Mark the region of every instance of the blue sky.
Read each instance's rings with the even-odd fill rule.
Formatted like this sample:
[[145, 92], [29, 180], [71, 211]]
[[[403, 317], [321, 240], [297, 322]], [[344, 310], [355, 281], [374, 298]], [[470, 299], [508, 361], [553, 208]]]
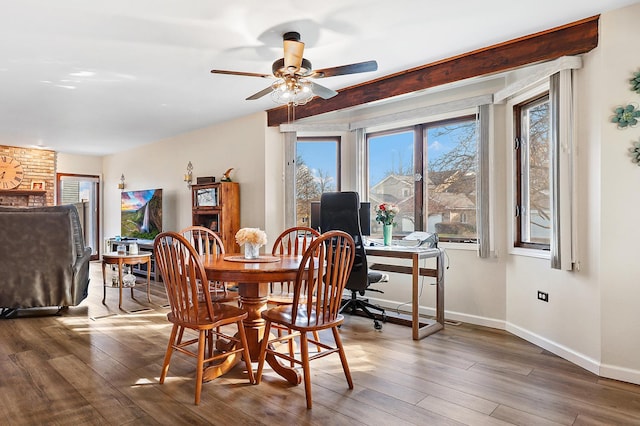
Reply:
[[[296, 147], [297, 155], [302, 157], [306, 165], [311, 169], [314, 176], [318, 176], [317, 170], [321, 170], [324, 173], [329, 172], [334, 178], [337, 174], [336, 155], [337, 157], [337, 144], [324, 141], [320, 142], [307, 141], [303, 142], [298, 142]], [[335, 188], [336, 183], [332, 182]]]

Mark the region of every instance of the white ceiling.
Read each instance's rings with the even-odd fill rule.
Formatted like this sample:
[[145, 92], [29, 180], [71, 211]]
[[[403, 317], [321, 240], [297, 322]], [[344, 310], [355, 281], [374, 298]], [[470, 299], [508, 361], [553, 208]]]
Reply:
[[317, 69], [374, 59], [379, 62], [378, 72], [327, 78], [320, 83], [336, 90], [347, 86], [574, 21], [637, 2], [639, 0], [545, 0], [527, 1], [501, 0], [459, 0], [453, 3], [445, 0], [326, 0], [321, 2], [245, 0], [226, 2], [207, 0], [112, 0], [101, 2], [82, 0], [0, 0], [0, 145], [29, 146], [40, 145], [60, 152], [101, 155], [121, 151], [276, 106], [268, 95], [257, 101], [245, 101], [246, 97], [270, 85], [267, 79], [209, 74], [211, 68], [270, 73], [271, 63], [282, 56], [282, 33], [293, 30], [301, 33], [306, 56]]

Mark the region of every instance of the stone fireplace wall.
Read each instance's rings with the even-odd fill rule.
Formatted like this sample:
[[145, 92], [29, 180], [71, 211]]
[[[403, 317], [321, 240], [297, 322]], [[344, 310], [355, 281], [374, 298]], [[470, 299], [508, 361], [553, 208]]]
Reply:
[[[0, 155], [6, 156], [10, 156], [21, 162], [24, 172], [24, 178], [20, 185], [16, 188], [12, 190], [0, 190], [0, 205], [5, 206], [45, 206], [54, 205], [55, 172], [56, 156], [56, 151], [7, 146], [0, 145]], [[45, 193], [35, 191], [31, 191], [32, 182], [45, 182]]]

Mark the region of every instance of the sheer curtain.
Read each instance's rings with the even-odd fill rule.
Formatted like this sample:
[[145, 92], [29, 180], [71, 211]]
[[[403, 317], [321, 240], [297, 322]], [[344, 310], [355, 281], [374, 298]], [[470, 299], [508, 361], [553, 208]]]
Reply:
[[491, 171], [490, 164], [490, 105], [486, 104], [478, 106], [478, 135], [477, 144], [478, 172], [476, 182], [477, 202], [476, 202], [478, 253], [479, 257], [483, 258], [487, 258], [491, 255], [492, 249], [491, 226], [491, 216], [490, 175]]
[[550, 245], [551, 265], [552, 269], [572, 270], [574, 258], [573, 247], [573, 177], [574, 173], [573, 144], [574, 125], [573, 114], [572, 71], [568, 69], [554, 74], [550, 77], [551, 145], [551, 166], [550, 177], [551, 185], [550, 192], [552, 218], [551, 223], [552, 228]]

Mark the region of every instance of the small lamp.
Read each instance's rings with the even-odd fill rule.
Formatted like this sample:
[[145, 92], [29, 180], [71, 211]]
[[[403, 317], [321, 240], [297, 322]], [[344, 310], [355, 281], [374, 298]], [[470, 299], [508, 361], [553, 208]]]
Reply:
[[118, 183], [118, 187], [120, 190], [124, 190], [125, 186], [125, 179], [124, 174], [121, 174], [120, 181], [119, 185]]
[[192, 177], [193, 166], [191, 162], [192, 161], [189, 161], [187, 167], [187, 172], [184, 176], [184, 180], [187, 184], [188, 187], [191, 187], [193, 176]]

